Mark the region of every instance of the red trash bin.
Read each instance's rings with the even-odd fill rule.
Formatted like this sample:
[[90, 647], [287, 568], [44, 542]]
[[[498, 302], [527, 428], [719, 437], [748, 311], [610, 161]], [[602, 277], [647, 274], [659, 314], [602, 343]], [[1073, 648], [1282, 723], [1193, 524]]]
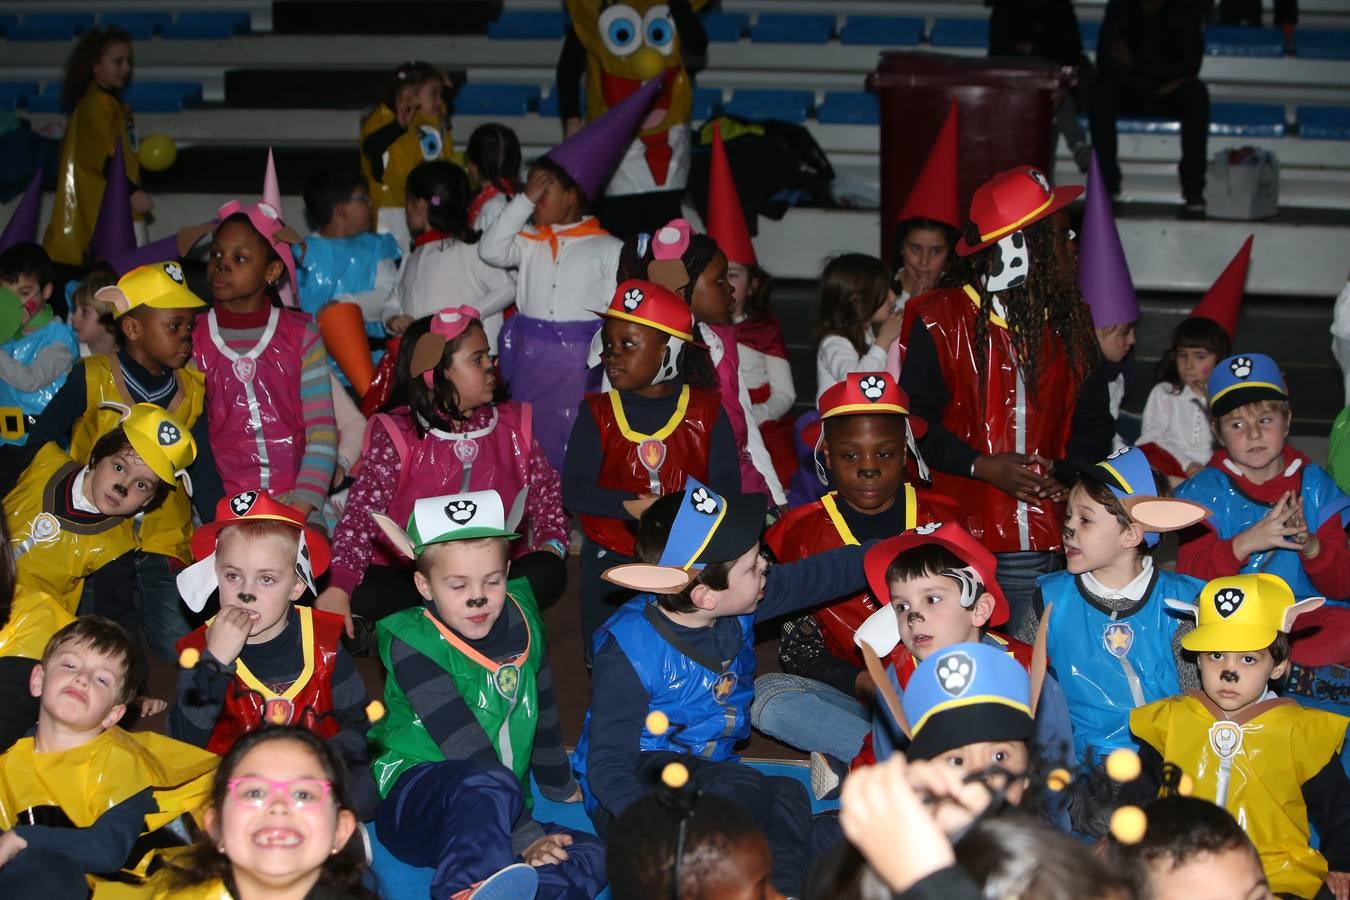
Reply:
[[876, 71], [867, 76], [867, 86], [878, 94], [881, 111], [881, 156], [882, 258], [892, 261], [894, 224], [953, 100], [959, 107], [959, 178], [960, 208], [964, 215], [974, 190], [996, 172], [1021, 164], [1032, 164], [1052, 174], [1055, 139], [1052, 115], [1073, 80], [1072, 70], [1020, 57], [972, 57], [923, 52], [895, 52], [883, 54]]

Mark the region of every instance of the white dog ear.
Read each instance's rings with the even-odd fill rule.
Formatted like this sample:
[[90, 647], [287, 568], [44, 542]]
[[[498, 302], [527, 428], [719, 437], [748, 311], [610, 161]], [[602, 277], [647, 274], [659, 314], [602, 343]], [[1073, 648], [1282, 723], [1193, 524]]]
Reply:
[[401, 554], [410, 559], [415, 557], [413, 542], [406, 532], [387, 516], [379, 513], [370, 514], [385, 536], [390, 542]]
[[997, 294], [1005, 290], [1018, 287], [1025, 283], [1028, 277], [1030, 267], [1028, 244], [1025, 233], [1020, 230], [1007, 235], [996, 243], [992, 249], [994, 256], [991, 262], [986, 288], [989, 293]]
[[1311, 612], [1323, 606], [1326, 601], [1326, 597], [1311, 597], [1297, 602], [1288, 608], [1285, 613], [1282, 631], [1289, 633], [1293, 628], [1296, 620], [1300, 615]]

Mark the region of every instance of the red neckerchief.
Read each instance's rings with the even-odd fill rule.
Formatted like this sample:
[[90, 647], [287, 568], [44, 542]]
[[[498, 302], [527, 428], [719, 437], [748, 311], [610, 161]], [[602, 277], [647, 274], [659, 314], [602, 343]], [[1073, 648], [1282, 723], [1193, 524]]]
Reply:
[[737, 341], [763, 354], [784, 359], [789, 357], [779, 321], [772, 314], [761, 317], [749, 318], [735, 324]]
[[673, 155], [673, 151], [669, 139], [669, 130], [639, 136], [644, 146], [645, 158], [655, 184], [658, 189], [665, 186], [669, 172], [669, 168]]
[[505, 196], [508, 200], [514, 197], [515, 192], [514, 187], [508, 179], [503, 178], [485, 186], [471, 203], [468, 209], [468, 220], [471, 224], [476, 221], [484, 205], [491, 199], [500, 194]]
[[[1287, 491], [1301, 492], [1302, 473], [1311, 460], [1307, 455], [1287, 444], [1281, 458], [1282, 467], [1279, 473], [1267, 481], [1260, 484], [1253, 483], [1244, 475], [1237, 474], [1232, 467], [1224, 464], [1229, 458], [1227, 451], [1221, 448], [1215, 452], [1207, 466], [1217, 469], [1230, 479], [1245, 494], [1257, 502], [1273, 505]], [[1296, 468], [1292, 474], [1284, 474], [1295, 460], [1299, 460], [1303, 463]]]
[[592, 216], [587, 216], [578, 222], [567, 226], [559, 226], [561, 231], [555, 231], [555, 226], [533, 226], [533, 230], [522, 230], [519, 235], [525, 240], [549, 243], [552, 259], [557, 260], [558, 240], [560, 235], [572, 238], [579, 238], [608, 235], [606, 230], [600, 226], [599, 220]]
[[414, 240], [414, 248], [436, 241], [447, 240], [454, 240], [454, 236], [432, 229], [430, 229], [419, 234]]

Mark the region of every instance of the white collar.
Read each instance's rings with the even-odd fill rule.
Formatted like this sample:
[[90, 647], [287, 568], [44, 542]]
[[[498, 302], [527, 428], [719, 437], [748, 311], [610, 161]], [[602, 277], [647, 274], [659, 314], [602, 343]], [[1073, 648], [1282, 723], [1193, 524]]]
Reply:
[[81, 512], [102, 515], [101, 511], [92, 503], [88, 500], [83, 489], [85, 478], [90, 474], [90, 470], [87, 466], [80, 469], [72, 481], [71, 486], [71, 500], [75, 509]]
[[1126, 599], [1137, 602], [1144, 598], [1147, 592], [1153, 572], [1153, 563], [1151, 558], [1145, 556], [1142, 560], [1143, 568], [1139, 574], [1121, 589], [1107, 588], [1090, 572], [1084, 573], [1082, 577], [1084, 585], [1093, 595], [1107, 599]]

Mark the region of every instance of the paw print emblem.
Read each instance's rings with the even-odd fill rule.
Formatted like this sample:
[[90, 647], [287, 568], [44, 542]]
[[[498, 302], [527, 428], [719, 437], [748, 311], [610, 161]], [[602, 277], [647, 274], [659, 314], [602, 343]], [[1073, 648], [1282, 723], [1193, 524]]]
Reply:
[[1029, 177], [1037, 183], [1046, 194], [1051, 194], [1051, 189], [1049, 183], [1045, 175], [1039, 169], [1031, 168], [1027, 173]]
[[641, 289], [633, 288], [625, 292], [623, 299], [623, 305], [626, 311], [632, 312], [639, 306], [645, 297], [644, 293]]
[[1107, 458], [1108, 461], [1117, 459], [1129, 453], [1133, 448], [1129, 446], [1124, 446], [1112, 452]]
[[975, 663], [968, 655], [962, 652], [955, 652], [944, 657], [937, 663], [936, 674], [940, 685], [943, 690], [954, 697], [959, 696], [965, 692], [972, 682], [975, 674]]
[[1245, 379], [1252, 373], [1253, 363], [1249, 357], [1241, 356], [1233, 359], [1229, 365], [1230, 370], [1235, 377]]
[[181, 285], [184, 284], [184, 277], [181, 267], [175, 263], [168, 263], [164, 265], [164, 272], [176, 283]]
[[181, 438], [181, 430], [176, 426], [169, 422], [162, 422], [159, 427], [157, 434], [158, 443], [162, 446], [171, 446], [177, 443]]
[[859, 381], [859, 387], [864, 397], [870, 401], [875, 402], [881, 398], [884, 392], [885, 387], [885, 383], [883, 379], [877, 376], [869, 376]]
[[699, 487], [692, 494], [690, 498], [691, 504], [696, 511], [706, 515], [712, 515], [718, 510], [718, 502], [716, 497], [704, 487]]
[[256, 501], [258, 495], [256, 491], [247, 491], [234, 495], [230, 501], [230, 507], [235, 516], [243, 517], [252, 507]]
[[942, 527], [943, 522], [933, 522], [918, 526], [914, 530], [917, 535], [927, 536], [932, 534]]
[[472, 520], [478, 508], [474, 502], [466, 500], [456, 500], [448, 503], [445, 508], [446, 515], [456, 524], [462, 525]]
[[1234, 614], [1241, 606], [1245, 598], [1244, 592], [1236, 588], [1227, 588], [1218, 592], [1215, 596], [1215, 607], [1217, 611], [1223, 618], [1227, 618]]

